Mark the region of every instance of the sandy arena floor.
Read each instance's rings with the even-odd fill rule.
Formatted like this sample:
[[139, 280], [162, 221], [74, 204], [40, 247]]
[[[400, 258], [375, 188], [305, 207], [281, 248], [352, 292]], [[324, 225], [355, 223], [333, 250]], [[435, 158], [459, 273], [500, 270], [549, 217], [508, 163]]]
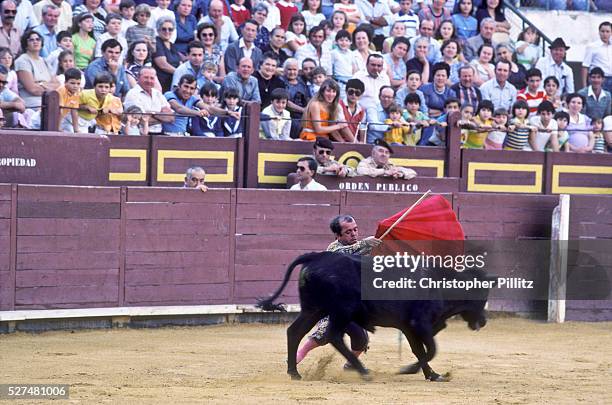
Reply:
[[570, 323], [556, 325], [514, 318], [491, 319], [481, 332], [470, 332], [463, 322], [454, 321], [438, 337], [439, 353], [431, 365], [439, 373], [451, 372], [452, 381], [447, 383], [426, 382], [421, 374], [408, 376], [395, 375], [401, 365], [414, 362], [405, 340], [401, 361], [398, 352], [397, 331], [383, 328], [371, 337], [371, 350], [362, 358], [373, 373], [373, 382], [363, 382], [356, 374], [342, 371], [343, 359], [330, 347], [317, 349], [298, 367], [305, 380], [294, 382], [286, 375], [285, 325], [263, 325], [259, 324], [150, 329], [128, 329], [0, 335], [0, 383], [61, 383], [70, 385], [70, 403], [212, 403], [235, 404], [309, 403], [396, 404], [402, 403], [503, 404], [541, 403], [574, 404], [578, 402], [612, 404], [612, 323]]

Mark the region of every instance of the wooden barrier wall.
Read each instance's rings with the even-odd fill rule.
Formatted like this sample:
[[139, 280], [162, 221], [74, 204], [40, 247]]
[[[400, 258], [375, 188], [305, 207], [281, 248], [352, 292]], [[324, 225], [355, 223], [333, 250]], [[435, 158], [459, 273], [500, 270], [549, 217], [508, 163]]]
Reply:
[[[230, 304], [254, 303], [256, 297], [269, 294], [277, 288], [289, 263], [301, 253], [325, 249], [333, 238], [328, 228], [329, 220], [340, 212], [355, 215], [363, 236], [374, 234], [378, 220], [389, 216], [414, 202], [420, 194], [373, 193], [338, 191], [300, 193], [283, 190], [219, 189], [206, 192], [174, 188], [128, 187], [85, 188], [60, 186], [0, 185], [0, 310], [167, 305]], [[520, 239], [549, 239], [552, 210], [558, 202], [556, 196], [504, 195], [469, 193], [443, 194], [452, 203], [469, 239], [489, 240]], [[585, 196], [572, 198], [571, 238], [609, 238], [612, 233], [612, 197]], [[567, 312], [572, 319], [612, 319], [611, 300], [587, 303], [581, 302], [571, 304]], [[504, 311], [536, 312], [544, 308], [544, 303], [525, 300], [492, 300], [489, 308]], [[289, 304], [297, 301], [296, 274], [281, 299]], [[509, 267], [494, 271], [501, 276], [513, 270]]]

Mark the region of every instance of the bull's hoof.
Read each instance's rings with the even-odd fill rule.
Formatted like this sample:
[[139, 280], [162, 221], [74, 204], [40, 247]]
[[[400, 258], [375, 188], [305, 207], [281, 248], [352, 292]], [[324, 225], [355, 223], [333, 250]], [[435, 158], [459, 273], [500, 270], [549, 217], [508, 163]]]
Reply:
[[[343, 369], [346, 371], [359, 371], [349, 362], [348, 362], [344, 364]], [[366, 373], [367, 373], [370, 371], [366, 368], [364, 368]]]
[[415, 374], [419, 372], [420, 370], [420, 365], [417, 363], [400, 368], [399, 374]]
[[372, 381], [372, 377], [368, 370], [366, 368], [366, 372], [360, 375], [362, 379], [362, 380], [367, 381]]
[[450, 378], [448, 376], [444, 375], [440, 375], [436, 373], [433, 373], [426, 379], [433, 382], [449, 382], [450, 380]]
[[302, 378], [302, 377], [297, 370], [295, 371], [289, 371], [287, 372], [290, 376], [292, 380], [301, 380]]

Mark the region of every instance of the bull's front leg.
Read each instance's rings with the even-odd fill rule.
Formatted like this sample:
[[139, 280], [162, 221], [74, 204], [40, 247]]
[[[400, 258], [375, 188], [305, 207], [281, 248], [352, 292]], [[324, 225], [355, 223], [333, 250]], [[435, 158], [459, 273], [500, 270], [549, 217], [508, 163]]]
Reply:
[[[422, 368], [424, 376], [427, 380], [439, 382], [448, 381], [448, 379], [435, 372], [428, 363], [435, 356], [435, 343], [432, 336], [428, 338], [423, 339], [417, 336], [409, 330], [404, 330], [403, 332], [409, 342], [412, 352], [416, 356], [418, 361], [414, 364], [403, 367], [400, 371], [400, 374], [415, 374]], [[425, 348], [429, 349], [427, 352]]]

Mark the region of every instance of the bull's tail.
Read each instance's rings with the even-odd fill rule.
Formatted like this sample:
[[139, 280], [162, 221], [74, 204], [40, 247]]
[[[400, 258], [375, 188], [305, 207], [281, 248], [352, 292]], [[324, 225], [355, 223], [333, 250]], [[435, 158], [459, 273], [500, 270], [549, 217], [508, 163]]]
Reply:
[[257, 306], [265, 311], [280, 311], [285, 312], [286, 310], [282, 303], [274, 304], [273, 301], [277, 299], [280, 295], [286, 286], [290, 279], [291, 274], [296, 267], [302, 264], [305, 264], [311, 261], [314, 256], [320, 254], [315, 252], [304, 254], [295, 259], [289, 266], [280, 287], [269, 297], [265, 299], [261, 298], [257, 300], [256, 308]]

